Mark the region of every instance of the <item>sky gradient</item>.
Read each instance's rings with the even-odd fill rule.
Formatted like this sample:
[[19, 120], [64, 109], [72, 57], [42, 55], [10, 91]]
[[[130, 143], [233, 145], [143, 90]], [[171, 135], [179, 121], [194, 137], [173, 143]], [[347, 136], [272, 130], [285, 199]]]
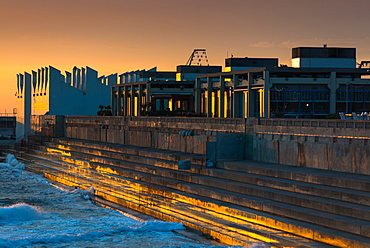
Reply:
[[368, 27], [370, 20], [370, 0], [188, 0], [31, 0], [0, 0], [0, 47], [1, 51], [0, 68], [0, 113], [9, 112], [15, 107], [16, 74], [50, 65], [64, 71], [71, 71], [74, 66], [82, 67], [89, 66], [97, 70], [100, 76], [140, 69], [149, 69], [155, 66], [160, 70], [175, 70], [177, 65], [185, 64], [194, 48], [206, 48], [210, 65], [223, 65], [225, 57], [232, 54], [236, 57], [270, 57], [279, 58], [279, 63], [290, 65], [291, 49], [298, 46], [321, 46], [326, 43], [330, 47], [357, 47], [357, 61], [370, 60], [370, 33]]

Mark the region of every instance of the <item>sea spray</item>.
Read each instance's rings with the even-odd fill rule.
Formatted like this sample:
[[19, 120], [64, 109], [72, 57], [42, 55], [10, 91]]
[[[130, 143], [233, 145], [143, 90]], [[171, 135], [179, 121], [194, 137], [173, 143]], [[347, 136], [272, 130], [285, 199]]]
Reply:
[[3, 222], [11, 221], [18, 220], [16, 221], [29, 220], [35, 220], [44, 219], [43, 213], [41, 212], [39, 208], [23, 203], [19, 203], [6, 207], [0, 207], [0, 221]]
[[76, 189], [70, 192], [73, 194], [79, 195], [80, 196], [84, 199], [86, 200], [90, 200], [94, 195], [95, 191], [94, 187], [90, 187], [89, 189], [85, 190], [80, 189]]
[[11, 154], [7, 154], [6, 159], [6, 164], [10, 165], [10, 168], [23, 170], [25, 169], [25, 165], [22, 163], [18, 162], [18, 160], [14, 157], [15, 156]]

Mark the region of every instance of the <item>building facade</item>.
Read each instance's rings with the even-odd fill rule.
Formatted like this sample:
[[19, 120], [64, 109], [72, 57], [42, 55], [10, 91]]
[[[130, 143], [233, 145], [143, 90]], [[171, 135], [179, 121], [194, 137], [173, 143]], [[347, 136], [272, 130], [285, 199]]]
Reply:
[[[299, 67], [274, 66], [270, 63], [266, 63], [266, 66], [218, 73], [198, 75], [195, 86], [195, 100], [196, 112], [205, 114], [209, 117], [219, 117], [223, 118], [230, 117], [238, 118], [254, 117], [309, 118], [324, 118], [329, 114], [341, 112], [349, 113], [354, 112], [370, 112], [370, 80], [366, 77], [370, 75], [369, 69], [363, 68], [356, 68], [355, 49], [339, 48], [329, 48], [325, 47], [319, 48], [293, 48], [292, 63]], [[245, 62], [247, 58], [238, 59]], [[309, 55], [314, 54], [312, 59]], [[230, 64], [230, 59], [226, 59]]]
[[30, 73], [26, 72], [17, 74], [17, 89], [16, 93], [18, 114], [17, 112], [17, 137], [21, 138], [25, 134], [30, 133], [30, 115], [95, 115], [99, 109], [99, 105], [110, 105], [110, 86], [117, 82], [117, 77], [111, 76], [98, 78], [98, 72], [90, 67], [86, 67], [80, 68], [74, 67], [70, 73], [66, 71], [63, 75], [61, 71], [51, 66], [47, 66], [36, 70]]
[[205, 73], [218, 72], [222, 70], [222, 66], [202, 66], [180, 65], [175, 72], [157, 71], [155, 67], [147, 71], [146, 70], [127, 72], [123, 74], [119, 75], [119, 84], [112, 86], [112, 100], [111, 104], [114, 115], [131, 116], [136, 116], [159, 113], [166, 111], [194, 111], [195, 107], [194, 90], [195, 78]]

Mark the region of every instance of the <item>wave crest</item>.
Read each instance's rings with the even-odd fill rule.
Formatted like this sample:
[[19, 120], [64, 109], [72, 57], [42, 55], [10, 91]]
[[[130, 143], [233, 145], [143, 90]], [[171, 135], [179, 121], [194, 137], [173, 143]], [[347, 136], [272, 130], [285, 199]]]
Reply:
[[7, 167], [11, 169], [16, 169], [23, 170], [25, 169], [25, 165], [24, 164], [19, 162], [14, 156], [15, 155], [9, 154], [7, 154], [6, 159], [6, 163], [4, 164], [0, 164], [3, 166]]
[[140, 231], [146, 232], [144, 231], [152, 231], [167, 232], [175, 230], [180, 230], [185, 229], [184, 225], [181, 223], [172, 222], [156, 221], [148, 221], [140, 223], [137, 227], [133, 227], [130, 229]]
[[33, 220], [44, 219], [43, 213], [36, 207], [23, 203], [19, 203], [11, 206], [5, 207], [0, 207], [0, 221], [29, 220]]

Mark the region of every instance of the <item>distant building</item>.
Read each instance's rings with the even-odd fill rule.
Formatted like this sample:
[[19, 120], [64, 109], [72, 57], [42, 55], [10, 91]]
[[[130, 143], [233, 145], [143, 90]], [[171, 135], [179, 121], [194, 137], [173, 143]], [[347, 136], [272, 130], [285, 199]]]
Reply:
[[99, 109], [99, 105], [110, 105], [110, 86], [117, 83], [117, 75], [105, 76], [98, 78], [98, 72], [89, 67], [81, 68], [74, 67], [71, 73], [66, 71], [63, 75], [61, 71], [51, 66], [48, 66], [29, 73], [28, 72], [17, 74], [17, 93], [16, 91], [18, 113], [17, 114], [17, 137], [21, 137], [30, 132], [30, 115], [95, 115]]
[[194, 110], [194, 88], [195, 78], [199, 75], [207, 73], [220, 72], [223, 68], [220, 66], [202, 66], [180, 65], [175, 72], [159, 71], [155, 68], [148, 70], [141, 70], [123, 73], [119, 77], [119, 84], [112, 86], [112, 107], [114, 115], [133, 116], [138, 116], [145, 112], [152, 112], [164, 110]]
[[[203, 113], [210, 117], [261, 117], [268, 118], [272, 117], [293, 118], [325, 118], [328, 114], [342, 112], [370, 112], [370, 79], [366, 78], [370, 75], [370, 68], [356, 68], [356, 57], [354, 48], [329, 48], [325, 46], [321, 48], [311, 48], [307, 47], [293, 48], [292, 53], [292, 63], [294, 67], [276, 67], [277, 61], [262, 59], [262, 60], [244, 58], [240, 59], [236, 58], [226, 59], [224, 68], [231, 68], [224, 72], [214, 73], [197, 76], [195, 88], [195, 109], [197, 113]], [[242, 66], [248, 67], [255, 60], [256, 67], [239, 70]]]
[[176, 72], [166, 71], [157, 71], [157, 67], [155, 67], [148, 70], [140, 70], [128, 72], [123, 73], [118, 76], [119, 80], [119, 84], [133, 83], [140, 82], [148, 81], [165, 80], [163, 81], [170, 80], [175, 80], [176, 76]]

